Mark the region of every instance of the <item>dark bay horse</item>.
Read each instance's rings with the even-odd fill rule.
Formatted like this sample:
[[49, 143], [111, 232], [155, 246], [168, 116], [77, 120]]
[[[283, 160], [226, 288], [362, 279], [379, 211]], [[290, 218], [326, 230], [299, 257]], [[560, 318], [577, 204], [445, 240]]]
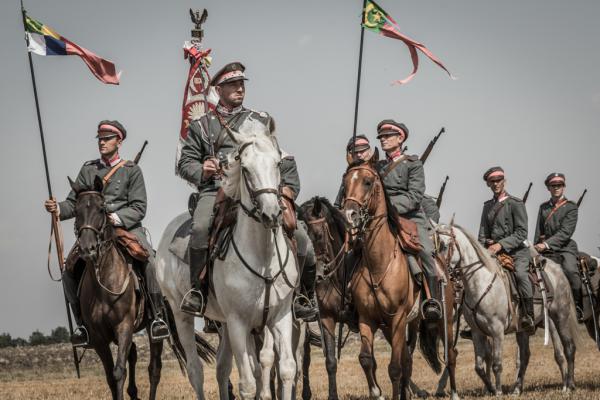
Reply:
[[[442, 370], [438, 352], [438, 343], [443, 330], [447, 338], [451, 338], [452, 318], [447, 318], [452, 310], [453, 298], [446, 295], [446, 327], [443, 321], [433, 323], [418, 320], [418, 308], [414, 307], [420, 294], [411, 275], [407, 258], [397, 238], [398, 228], [395, 215], [386, 196], [381, 178], [376, 168], [377, 155], [369, 161], [350, 164], [344, 178], [346, 193], [343, 210], [353, 238], [354, 247], [361, 246], [362, 260], [351, 282], [351, 290], [354, 302], [359, 315], [359, 327], [361, 338], [361, 349], [359, 360], [367, 378], [371, 396], [379, 398], [382, 394], [375, 376], [376, 363], [373, 352], [374, 334], [380, 328], [393, 349], [388, 371], [392, 384], [394, 400], [410, 398], [409, 386], [412, 370], [412, 354], [416, 341], [417, 329], [420, 337], [420, 348], [427, 362], [438, 373]], [[454, 380], [456, 352], [449, 348], [446, 360], [452, 387], [452, 399], [458, 398]], [[445, 291], [447, 295], [453, 292], [447, 287]], [[409, 336], [406, 341], [407, 324]]]
[[[136, 291], [134, 280], [137, 279], [121, 249], [116, 244], [113, 226], [109, 223], [103, 193], [103, 181], [96, 176], [93, 189], [81, 188], [69, 179], [72, 188], [77, 195], [75, 211], [75, 231], [82, 258], [85, 260], [85, 268], [81, 279], [79, 300], [81, 305], [82, 318], [89, 333], [90, 344], [101, 359], [113, 399], [122, 400], [126, 373], [126, 362], [129, 362], [129, 383], [127, 392], [131, 399], [138, 399], [135, 378], [135, 369], [137, 358], [137, 350], [132, 338], [134, 332], [150, 328], [144, 296]], [[150, 342], [150, 364], [148, 369], [150, 380], [150, 399], [155, 399], [161, 372], [161, 355], [163, 347], [162, 341], [155, 343]], [[118, 347], [115, 364], [110, 348], [110, 343], [116, 343]]]
[[342, 306], [342, 289], [344, 262], [345, 221], [343, 215], [324, 197], [315, 197], [301, 205], [298, 216], [307, 224], [309, 236], [313, 244], [318, 262], [323, 266], [322, 276], [317, 282], [315, 290], [319, 308], [319, 314], [323, 349], [326, 360], [326, 368], [328, 376], [329, 386], [328, 400], [338, 400], [336, 377], [337, 369], [335, 329]]

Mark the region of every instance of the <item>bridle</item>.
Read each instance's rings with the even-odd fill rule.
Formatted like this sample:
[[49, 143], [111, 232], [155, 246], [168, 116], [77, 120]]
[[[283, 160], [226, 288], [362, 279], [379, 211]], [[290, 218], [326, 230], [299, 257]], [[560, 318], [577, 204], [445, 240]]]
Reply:
[[[248, 176], [250, 174], [248, 170], [242, 166], [240, 166], [240, 172], [242, 179], [250, 197], [250, 200], [252, 204], [252, 209], [242, 203], [241, 199], [236, 202], [238, 203], [246, 215], [259, 223], [262, 223], [260, 216], [258, 197], [265, 194], [274, 194], [280, 203], [281, 199], [281, 185], [277, 188], [267, 188], [255, 189], [252, 185]], [[235, 158], [235, 160], [239, 162], [245, 149], [249, 147], [254, 142], [247, 142], [241, 145]]]
[[321, 237], [324, 242], [324, 249], [315, 249], [316, 257], [319, 262], [323, 265], [324, 273], [324, 278], [326, 279], [334, 275], [343, 263], [343, 257], [345, 249], [345, 245], [341, 246], [337, 254], [334, 254], [333, 245], [334, 238], [330, 230], [328, 221], [326, 216], [320, 218], [306, 221], [307, 224], [313, 227], [312, 229], [321, 233]]
[[[371, 215], [369, 208], [376, 192], [377, 185], [373, 184], [364, 200], [362, 200], [352, 196], [345, 196], [343, 204], [343, 208], [346, 208], [347, 202], [352, 202], [358, 205], [359, 209], [358, 214], [359, 214], [358, 219], [359, 223], [357, 228], [358, 232], [358, 236], [362, 237], [366, 233], [378, 229], [385, 220], [388, 214], [384, 213], [377, 215]], [[371, 168], [363, 165], [352, 167], [346, 172], [346, 175], [354, 171], [363, 170], [374, 176], [377, 181], [381, 182], [381, 181], [377, 173]], [[371, 222], [377, 220], [381, 221], [374, 227], [369, 229], [368, 226]]]
[[[101, 226], [98, 228], [89, 224], [85, 224], [80, 226], [74, 225], [75, 235], [78, 242], [81, 235], [84, 230], [91, 230], [95, 233], [96, 239], [98, 245], [98, 249], [100, 249], [100, 245], [107, 241], [101, 240], [104, 236], [108, 223], [108, 217], [106, 212], [103, 212], [102, 211], [103, 218]], [[102, 207], [104, 211], [104, 196], [101, 192], [93, 191], [84, 191], [77, 194], [78, 201], [82, 201], [81, 196], [99, 196], [102, 200]]]

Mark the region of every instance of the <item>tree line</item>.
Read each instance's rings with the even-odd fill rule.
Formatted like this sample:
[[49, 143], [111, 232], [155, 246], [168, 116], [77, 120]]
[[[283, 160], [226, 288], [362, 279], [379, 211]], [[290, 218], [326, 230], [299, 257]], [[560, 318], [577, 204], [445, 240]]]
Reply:
[[59, 326], [51, 331], [50, 335], [46, 335], [39, 330], [33, 331], [27, 340], [19, 337], [14, 338], [8, 333], [0, 333], [0, 348], [23, 346], [30, 346], [45, 345], [61, 343], [68, 343], [70, 339], [69, 331], [64, 326]]

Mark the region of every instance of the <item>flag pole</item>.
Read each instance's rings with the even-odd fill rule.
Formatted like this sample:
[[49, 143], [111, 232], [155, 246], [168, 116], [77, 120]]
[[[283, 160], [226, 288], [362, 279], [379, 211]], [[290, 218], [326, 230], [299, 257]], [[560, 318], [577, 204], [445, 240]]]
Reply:
[[[38, 96], [33, 63], [31, 52], [27, 51], [33, 89], [36, 108], [38, 124], [41, 142], [45, 172], [48, 194], [49, 198], [53, 199], [46, 148]], [[59, 265], [62, 273], [64, 266], [64, 261], [62, 233], [57, 212], [52, 214], [52, 230], [55, 235], [55, 241]], [[63, 294], [67, 313], [67, 317], [70, 334], [73, 335], [73, 326], [72, 319], [66, 295], [63, 288]], [[23, 0], [20, 0], [26, 44], [29, 46], [29, 40], [27, 35], [26, 22], [26, 11], [23, 4]], [[73, 354], [77, 377], [80, 378], [79, 360], [76, 348], [73, 346]]]
[[[365, 8], [368, 0], [363, 0], [363, 6], [361, 14], [361, 33], [360, 40], [359, 57], [357, 78], [357, 82], [355, 104], [354, 118], [353, 131], [353, 144], [356, 139], [357, 127], [358, 109], [359, 105], [360, 85], [361, 81], [362, 59], [363, 54], [364, 32], [364, 27], [363, 25]], [[354, 157], [355, 150], [353, 145], [352, 149]]]

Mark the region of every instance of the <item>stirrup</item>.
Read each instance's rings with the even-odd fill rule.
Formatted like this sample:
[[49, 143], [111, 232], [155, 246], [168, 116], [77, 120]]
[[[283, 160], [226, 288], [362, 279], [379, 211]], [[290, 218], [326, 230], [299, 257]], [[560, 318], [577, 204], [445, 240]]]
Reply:
[[76, 348], [81, 347], [86, 348], [90, 346], [89, 341], [89, 334], [85, 326], [81, 325], [77, 327], [75, 331], [80, 331], [84, 333], [85, 335], [85, 341], [81, 343], [73, 343], [73, 338], [75, 334], [75, 332], [71, 335], [70, 339], [72, 346], [72, 347]]
[[[199, 317], [203, 317], [204, 312], [206, 304], [204, 297], [201, 291], [192, 287], [183, 297], [180, 306], [181, 311], [194, 316]], [[193, 308], [189, 305], [190, 297], [194, 296], [198, 296], [200, 300], [200, 305], [199, 309]]]
[[[422, 317], [427, 321], [438, 321], [442, 319], [443, 315], [441, 303], [436, 299], [432, 297], [432, 298], [427, 299], [421, 303], [420, 309]], [[433, 305], [435, 316], [430, 315], [426, 315], [426, 309], [428, 314], [431, 314], [431, 308]]]
[[[298, 294], [293, 300], [292, 309], [292, 313], [294, 320], [302, 320], [308, 322], [315, 321], [317, 318], [319, 312], [318, 307], [313, 306], [312, 302], [306, 295], [302, 294]], [[298, 307], [298, 313], [296, 313], [296, 307]], [[302, 304], [301, 300], [307, 304]]]
[[[170, 330], [168, 326], [165, 321], [161, 318], [157, 318], [152, 321], [150, 328], [150, 338], [152, 342], [159, 342], [170, 337]], [[156, 326], [160, 326], [160, 325], [164, 326], [166, 329], [166, 333], [162, 335], [154, 336], [153, 331], [154, 327]]]

